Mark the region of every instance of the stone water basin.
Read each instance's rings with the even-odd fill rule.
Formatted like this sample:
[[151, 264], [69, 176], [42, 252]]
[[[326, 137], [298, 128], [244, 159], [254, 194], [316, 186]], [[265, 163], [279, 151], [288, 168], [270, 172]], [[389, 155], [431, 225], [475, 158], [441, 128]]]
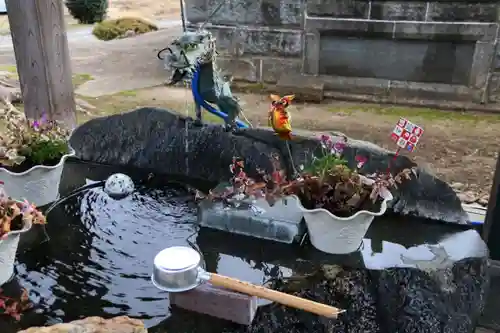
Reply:
[[[470, 332], [484, 304], [484, 295], [487, 289], [486, 263], [487, 249], [477, 232], [462, 226], [433, 223], [424, 220], [396, 217], [384, 217], [374, 221], [359, 252], [342, 256], [326, 255], [307, 246], [288, 245], [205, 229], [200, 230], [194, 225], [196, 210], [189, 192], [180, 183], [169, 183], [166, 176], [151, 176], [144, 172], [124, 170], [113, 167], [70, 161], [65, 168], [61, 191], [67, 193], [92, 181], [103, 180], [112, 173], [125, 172], [136, 180], [136, 192], [121, 200], [113, 200], [106, 195], [100, 185], [83, 191], [63, 201], [49, 213], [47, 226], [48, 242], [41, 229], [35, 229], [22, 240], [18, 258], [16, 282], [27, 288], [36, 307], [24, 315], [20, 323], [0, 321], [0, 332], [10, 333], [26, 327], [47, 325], [92, 316], [108, 317], [126, 315], [143, 320], [151, 332], [323, 332], [327, 330], [336, 332]], [[150, 282], [153, 258], [158, 251], [168, 246], [192, 244], [203, 252], [207, 270], [235, 277], [258, 284], [270, 282], [285, 290], [297, 292], [302, 296], [345, 308], [348, 312], [339, 320], [331, 321], [299, 311], [271, 305], [262, 306], [250, 329], [224, 321], [177, 309], [170, 311], [167, 294], [156, 289]], [[291, 282], [283, 286], [282, 279]]]

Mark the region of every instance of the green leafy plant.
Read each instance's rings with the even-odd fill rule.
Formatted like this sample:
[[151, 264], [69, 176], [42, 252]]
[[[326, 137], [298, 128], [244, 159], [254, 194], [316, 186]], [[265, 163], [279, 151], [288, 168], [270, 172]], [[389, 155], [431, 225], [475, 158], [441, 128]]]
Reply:
[[76, 19], [79, 23], [84, 24], [93, 24], [97, 22], [100, 22], [105, 19], [108, 7], [108, 0], [66, 0], [65, 3], [72, 17]]
[[68, 138], [70, 133], [60, 122], [48, 120], [44, 115], [40, 120], [30, 121], [19, 115], [8, 117], [7, 121], [6, 130], [0, 133], [0, 163], [3, 167], [10, 168], [23, 165], [30, 167], [35, 165], [50, 164], [57, 163], [61, 157], [69, 152]]

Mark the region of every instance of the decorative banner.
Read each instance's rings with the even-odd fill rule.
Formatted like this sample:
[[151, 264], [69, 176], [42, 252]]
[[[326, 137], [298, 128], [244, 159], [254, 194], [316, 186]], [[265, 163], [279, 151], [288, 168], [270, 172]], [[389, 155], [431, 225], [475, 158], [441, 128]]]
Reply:
[[423, 128], [401, 117], [391, 134], [391, 139], [397, 144], [398, 148], [396, 155], [399, 153], [400, 149], [405, 149], [409, 151], [409, 152], [413, 152], [424, 131]]

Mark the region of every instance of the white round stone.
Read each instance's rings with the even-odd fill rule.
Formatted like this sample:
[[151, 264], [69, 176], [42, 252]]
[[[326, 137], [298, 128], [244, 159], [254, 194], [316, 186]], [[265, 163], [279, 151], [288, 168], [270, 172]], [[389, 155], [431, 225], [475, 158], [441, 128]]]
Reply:
[[122, 198], [129, 195], [134, 191], [134, 184], [132, 179], [128, 176], [121, 173], [117, 173], [110, 176], [106, 181], [104, 185], [104, 190], [110, 197], [115, 198]]

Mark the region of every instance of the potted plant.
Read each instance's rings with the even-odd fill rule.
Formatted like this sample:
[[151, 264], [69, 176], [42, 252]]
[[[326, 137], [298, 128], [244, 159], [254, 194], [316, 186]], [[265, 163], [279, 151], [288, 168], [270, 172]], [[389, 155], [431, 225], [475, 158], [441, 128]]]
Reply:
[[342, 254], [356, 251], [361, 244], [364, 236], [375, 216], [381, 216], [386, 212], [387, 204], [393, 198], [389, 189], [410, 178], [413, 170], [406, 169], [393, 176], [390, 172], [362, 175], [361, 170], [368, 158], [364, 156], [356, 156], [356, 166], [352, 169], [347, 166], [342, 154], [347, 142], [345, 137], [335, 140], [329, 136], [323, 135], [320, 139], [323, 152], [322, 156], [313, 158], [310, 164], [305, 167], [301, 167], [301, 172], [295, 179], [287, 180], [283, 171], [279, 169], [279, 162], [275, 156], [274, 171], [269, 175], [262, 174], [258, 181], [244, 177], [245, 181], [232, 182], [230, 187], [226, 187], [224, 191], [211, 191], [206, 198], [212, 200], [229, 202], [233, 201], [251, 201], [263, 196], [270, 205], [284, 200], [295, 205], [294, 209], [302, 212], [312, 244], [318, 249], [327, 253]]
[[66, 129], [59, 122], [48, 120], [45, 115], [39, 120], [33, 121], [25, 119], [23, 115], [16, 115], [8, 117], [5, 130], [0, 133], [0, 178], [4, 180], [6, 190], [13, 198], [24, 198], [38, 206], [43, 206], [58, 199], [59, 193], [59, 185], [66, 158], [75, 154], [68, 142], [70, 131]]
[[21, 201], [15, 200], [8, 196], [3, 187], [4, 183], [0, 182], [0, 215], [0, 286], [10, 280], [14, 272], [14, 262], [20, 236], [20, 234], [27, 232], [33, 224], [46, 224], [45, 216], [32, 204], [25, 200]]

